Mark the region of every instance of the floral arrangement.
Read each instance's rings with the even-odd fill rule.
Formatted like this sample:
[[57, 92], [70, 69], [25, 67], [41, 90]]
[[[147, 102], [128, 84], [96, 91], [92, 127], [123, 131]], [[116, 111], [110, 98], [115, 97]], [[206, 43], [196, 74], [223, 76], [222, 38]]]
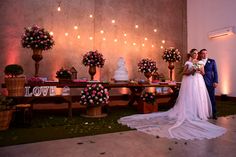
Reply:
[[68, 69], [62, 67], [61, 69], [56, 72], [56, 78], [61, 79], [71, 79], [72, 77], [72, 72]]
[[150, 104], [154, 104], [156, 99], [155, 94], [151, 92], [145, 92], [141, 95], [141, 99], [147, 103]]
[[87, 105], [88, 107], [91, 106], [98, 106], [104, 104], [108, 104], [109, 94], [107, 89], [105, 88], [100, 84], [88, 84], [81, 92], [81, 98], [80, 103], [83, 105]]
[[34, 26], [26, 28], [24, 34], [23, 33], [21, 43], [24, 48], [38, 49], [45, 50], [51, 49], [54, 44], [53, 36], [47, 31], [43, 28], [37, 27], [39, 26], [34, 25]]
[[193, 63], [194, 74], [193, 72], [192, 75], [194, 75], [196, 71], [200, 70], [200, 68], [204, 66], [204, 64], [200, 62], [197, 62]]
[[202, 66], [203, 67], [204, 64], [202, 62], [202, 64], [198, 62], [194, 63], [193, 62], [193, 67], [195, 70], [199, 70]]
[[152, 60], [147, 58], [148, 59], [142, 59], [138, 64], [138, 71], [143, 72], [141, 73], [145, 73], [149, 72], [153, 73], [157, 71], [156, 62]]
[[97, 52], [97, 50], [95, 51], [90, 51], [86, 53], [83, 57], [82, 63], [86, 66], [96, 66], [102, 68], [104, 66], [105, 60], [106, 59], [104, 59], [102, 54]]
[[37, 77], [32, 77], [27, 79], [28, 84], [40, 84], [44, 82], [41, 78]]
[[164, 53], [162, 57], [165, 62], [177, 62], [181, 60], [181, 56], [179, 51], [177, 50], [179, 49], [173, 48], [168, 48], [170, 49], [165, 49]]

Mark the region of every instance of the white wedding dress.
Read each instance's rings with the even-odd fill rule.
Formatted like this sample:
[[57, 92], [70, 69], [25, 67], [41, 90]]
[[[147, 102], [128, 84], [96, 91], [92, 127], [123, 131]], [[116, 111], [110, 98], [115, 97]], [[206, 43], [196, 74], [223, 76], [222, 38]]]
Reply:
[[[181, 87], [179, 93], [175, 106], [167, 112], [160, 112], [148, 114], [139, 114], [123, 117], [117, 121], [118, 122], [131, 128], [135, 128], [139, 131], [156, 136], [163, 137], [181, 139], [189, 140], [190, 139], [209, 139], [214, 138], [220, 136], [226, 132], [226, 129], [215, 125], [207, 121], [210, 116], [211, 118], [211, 104], [209, 96], [202, 75], [198, 73], [193, 74], [188, 76], [184, 75], [182, 79]], [[188, 68], [193, 68], [193, 62], [187, 61], [184, 65], [188, 64]], [[200, 65], [203, 62], [199, 61]]]

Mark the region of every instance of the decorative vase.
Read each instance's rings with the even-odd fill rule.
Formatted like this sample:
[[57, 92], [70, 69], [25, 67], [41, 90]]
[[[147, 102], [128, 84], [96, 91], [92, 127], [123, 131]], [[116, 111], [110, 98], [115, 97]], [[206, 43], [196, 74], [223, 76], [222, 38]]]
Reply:
[[43, 59], [42, 52], [42, 50], [40, 49], [33, 49], [33, 53], [32, 58], [35, 62], [35, 77], [38, 77], [39, 66], [39, 62]]
[[96, 73], [96, 66], [89, 66], [89, 73], [91, 77], [91, 80], [94, 80], [94, 76]]
[[168, 68], [170, 69], [170, 81], [174, 80], [173, 79], [172, 77], [174, 66], [174, 62], [169, 62]]
[[152, 73], [150, 72], [144, 72], [144, 75], [147, 79], [149, 83], [151, 81], [149, 80], [152, 75]]

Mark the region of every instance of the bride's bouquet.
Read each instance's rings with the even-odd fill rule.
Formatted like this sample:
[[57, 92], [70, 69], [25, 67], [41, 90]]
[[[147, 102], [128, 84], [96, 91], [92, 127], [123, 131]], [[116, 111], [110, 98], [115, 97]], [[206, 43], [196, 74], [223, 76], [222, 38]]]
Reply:
[[194, 75], [196, 71], [199, 71], [202, 66], [203, 68], [203, 64], [199, 63], [200, 62], [197, 62], [193, 63], [193, 68], [195, 72], [191, 75]]
[[202, 66], [202, 64], [201, 64], [197, 62], [198, 63], [193, 63], [193, 67], [195, 70], [199, 70]]

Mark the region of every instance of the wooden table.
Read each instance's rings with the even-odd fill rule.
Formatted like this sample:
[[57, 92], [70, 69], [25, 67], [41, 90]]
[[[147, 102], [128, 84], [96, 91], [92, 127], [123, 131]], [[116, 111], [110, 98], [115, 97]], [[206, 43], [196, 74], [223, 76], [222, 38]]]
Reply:
[[143, 103], [141, 99], [140, 100], [142, 92], [146, 89], [144, 88], [153, 87], [169, 87], [173, 90], [173, 94], [172, 92], [170, 102], [172, 104], [174, 103], [176, 98], [177, 98], [180, 85], [180, 83], [173, 84], [163, 83], [147, 84], [129, 83], [110, 83], [108, 86], [109, 89], [116, 88], [124, 88], [124, 87], [129, 89], [131, 93], [130, 98], [128, 105], [133, 105], [136, 101], [139, 104]]
[[[99, 83], [103, 85], [103, 86], [109, 90], [111, 90], [114, 88], [128, 88], [130, 91], [130, 98], [128, 104], [129, 105], [133, 105], [137, 101], [138, 105], [142, 104], [141, 95], [145, 88], [152, 87], [169, 87], [174, 91], [171, 95], [171, 99], [168, 103], [174, 103], [178, 95], [179, 87], [180, 87], [180, 83], [175, 84], [161, 83], [149, 84], [145, 84], [121, 82], [117, 83], [113, 82], [71, 82], [67, 83], [49, 82], [43, 82], [45, 83], [30, 85], [25, 85], [34, 88], [32, 87], [39, 86], [55, 86], [59, 88], [63, 88], [63, 87], [67, 86], [71, 88], [84, 88], [88, 85], [86, 84]], [[68, 95], [70, 96], [56, 95], [58, 96], [38, 96], [26, 97], [22, 96], [18, 97], [10, 97], [14, 99], [19, 103], [28, 103], [32, 104], [36, 102], [51, 102], [57, 100], [61, 100], [68, 103], [68, 115], [71, 119], [72, 115], [72, 96]], [[80, 97], [80, 95], [76, 95], [76, 97]], [[2, 87], [4, 87], [4, 84], [2, 84]]]
[[33, 96], [29, 97], [21, 96], [9, 96], [9, 98], [12, 98], [14, 102], [14, 103], [19, 104], [31, 104], [32, 106], [32, 110], [33, 108], [33, 104], [38, 103], [44, 103], [55, 102], [53, 103], [58, 102], [64, 102], [68, 103], [68, 117], [71, 118], [72, 118], [72, 96], [54, 95], [56, 96]]

